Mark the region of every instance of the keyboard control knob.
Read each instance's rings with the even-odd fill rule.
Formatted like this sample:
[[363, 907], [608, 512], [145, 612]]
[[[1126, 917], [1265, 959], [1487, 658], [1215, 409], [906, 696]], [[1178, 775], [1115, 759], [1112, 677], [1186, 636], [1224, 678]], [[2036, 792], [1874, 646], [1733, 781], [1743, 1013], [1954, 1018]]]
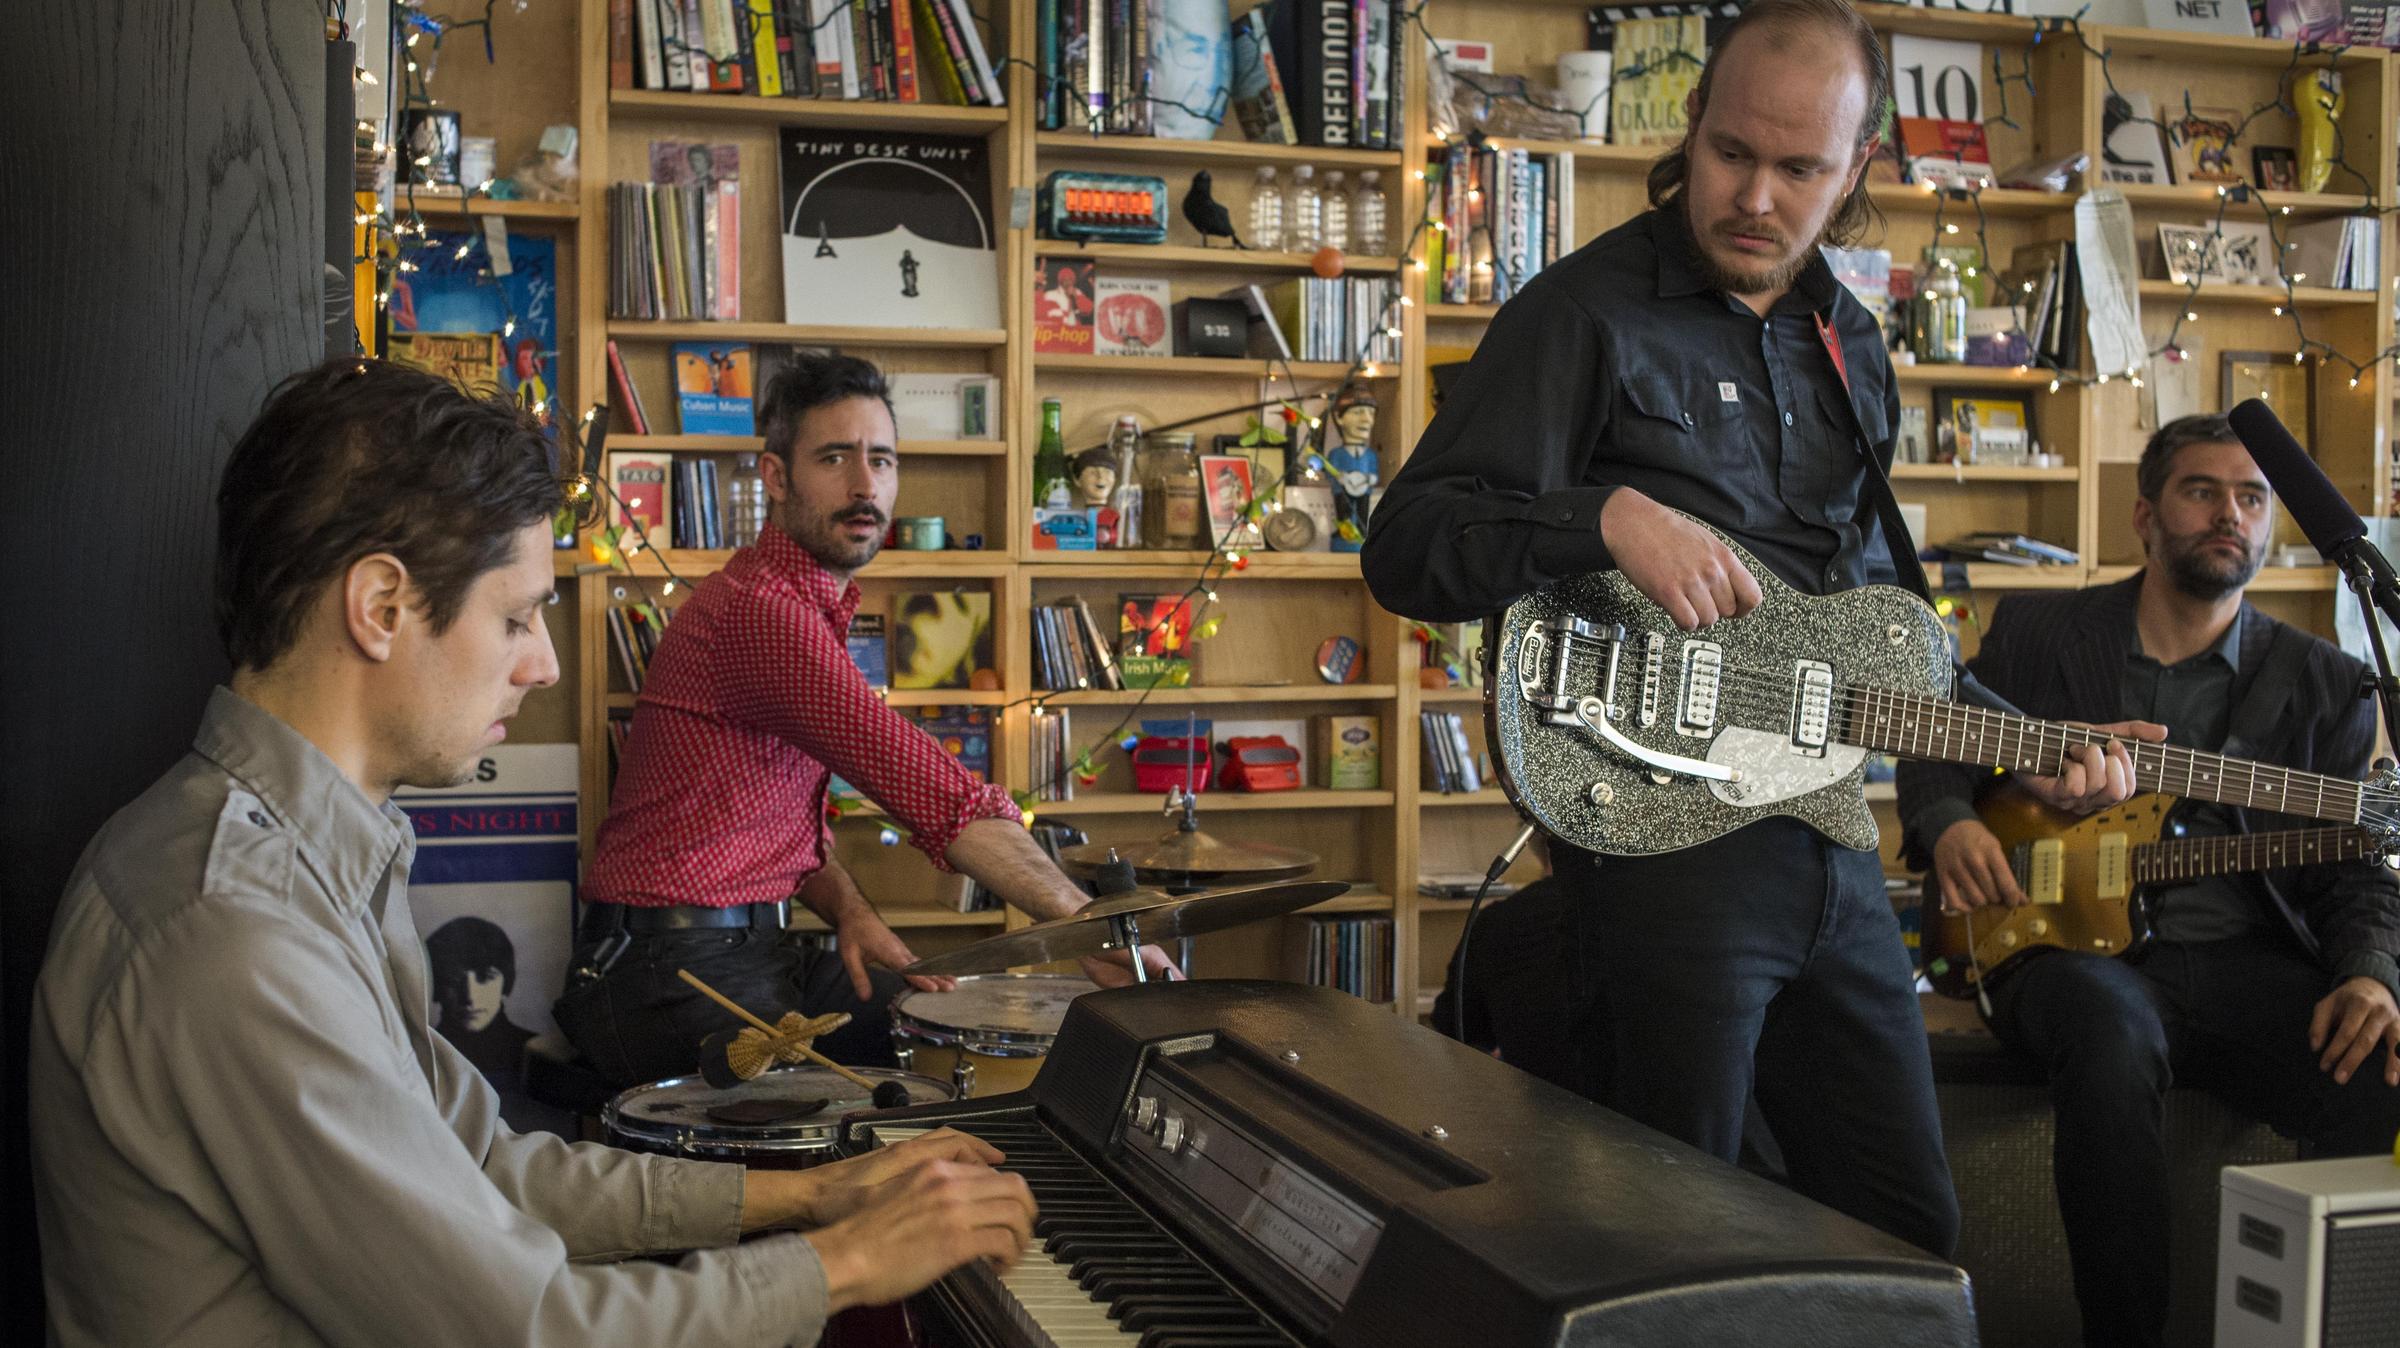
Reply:
[[1158, 1117], [1160, 1102], [1156, 1096], [1139, 1096], [1134, 1102], [1132, 1112], [1132, 1126], [1136, 1131], [1149, 1132], [1154, 1128]]
[[1168, 1115], [1161, 1122], [1158, 1135], [1158, 1147], [1171, 1155], [1180, 1151], [1186, 1139], [1186, 1122], [1182, 1116]]

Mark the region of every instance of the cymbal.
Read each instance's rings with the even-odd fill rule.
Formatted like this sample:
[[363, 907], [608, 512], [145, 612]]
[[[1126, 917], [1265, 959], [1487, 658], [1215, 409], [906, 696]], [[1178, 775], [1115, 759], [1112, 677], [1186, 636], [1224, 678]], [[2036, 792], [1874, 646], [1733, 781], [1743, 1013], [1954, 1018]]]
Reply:
[[1096, 955], [1122, 948], [1117, 919], [1130, 919], [1137, 925], [1140, 941], [1150, 943], [1218, 931], [1281, 915], [1334, 898], [1351, 888], [1346, 882], [1317, 881], [1276, 883], [1171, 896], [1153, 889], [1139, 889], [1102, 899], [1073, 914], [995, 936], [947, 953], [922, 959], [900, 971], [904, 974], [949, 976], [1001, 972], [1013, 967]]
[[1301, 876], [1314, 869], [1319, 860], [1316, 854], [1300, 849], [1267, 844], [1221, 840], [1203, 831], [1175, 829], [1150, 842], [1126, 844], [1089, 843], [1060, 850], [1060, 867], [1076, 878], [1097, 879], [1100, 866], [1114, 855], [1132, 865], [1138, 880], [1179, 881], [1198, 877], [1256, 882]]

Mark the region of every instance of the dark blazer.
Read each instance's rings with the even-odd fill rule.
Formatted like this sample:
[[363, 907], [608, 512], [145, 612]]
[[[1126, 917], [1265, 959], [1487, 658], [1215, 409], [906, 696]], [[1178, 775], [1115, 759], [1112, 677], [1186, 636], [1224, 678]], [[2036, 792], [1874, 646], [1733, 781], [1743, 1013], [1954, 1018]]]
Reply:
[[[1996, 606], [1979, 651], [1969, 667], [1986, 686], [2034, 717], [2102, 723], [2121, 719], [2121, 675], [2134, 642], [2140, 574], [2121, 583], [2065, 593], [2012, 595]], [[2281, 623], [2245, 602], [2239, 611], [2239, 655], [2232, 723], [2240, 727], [2247, 698], [2287, 699], [2260, 742], [2241, 744], [2237, 729], [2222, 750], [2229, 755], [2352, 780], [2364, 777], [2374, 745], [2376, 718], [2363, 664], [2322, 639], [2299, 633], [2309, 645], [2298, 676], [2288, 688], [2262, 686], [2257, 677]], [[2369, 861], [2297, 867], [2240, 877], [2262, 903], [2279, 914], [2308, 953], [2338, 979], [2361, 974], [2377, 978], [2400, 994], [2400, 885], [2388, 869]], [[1919, 869], [1929, 868], [1934, 837], [1957, 818], [1989, 773], [1951, 765], [1902, 762], [1897, 781], [1905, 860]], [[2307, 826], [2318, 822], [2238, 809], [2230, 811], [2243, 832]]]

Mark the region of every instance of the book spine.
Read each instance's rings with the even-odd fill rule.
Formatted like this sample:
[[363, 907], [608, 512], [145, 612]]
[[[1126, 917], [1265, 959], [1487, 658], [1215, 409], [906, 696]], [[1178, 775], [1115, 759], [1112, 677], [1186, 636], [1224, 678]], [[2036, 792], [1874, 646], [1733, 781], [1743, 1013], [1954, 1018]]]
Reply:
[[682, 0], [684, 29], [683, 40], [685, 44], [691, 89], [696, 92], [712, 92], [715, 88], [715, 72], [708, 35], [708, 17], [704, 10], [704, 0]]
[[1347, 147], [1355, 144], [1355, 125], [1352, 115], [1352, 0], [1285, 0], [1301, 5], [1299, 129], [1304, 143], [1328, 147]]
[[1370, 0], [1351, 0], [1348, 58], [1351, 75], [1350, 91], [1353, 132], [1352, 144], [1365, 145], [1369, 122], [1367, 54], [1366, 50], [1367, 22]]
[[998, 82], [967, 0], [949, 0], [953, 7], [971, 66], [982, 89], [988, 106], [998, 107], [1006, 105], [1005, 95]]
[[784, 97], [788, 89], [783, 54], [770, 0], [736, 0], [738, 35], [745, 50], [745, 72], [751, 79], [750, 88], [764, 97]]
[[842, 12], [840, 0], [805, 0], [810, 18], [809, 26], [815, 73], [816, 96], [830, 98], [842, 97], [842, 63], [840, 57], [839, 17]]
[[666, 87], [670, 90], [687, 91], [693, 88], [690, 67], [690, 48], [685, 30], [684, 0], [654, 0], [659, 21]]
[[918, 60], [913, 18], [908, 0], [878, 0], [884, 8], [892, 40], [892, 54], [896, 100], [905, 103], [917, 103], [920, 99], [918, 83]]
[[778, 65], [785, 94], [789, 97], [808, 97], [814, 93], [813, 56], [807, 43], [806, 31], [807, 25], [797, 0], [771, 0]]
[[644, 435], [648, 433], [645, 419], [638, 408], [633, 393], [633, 387], [616, 342], [612, 339], [607, 342], [607, 360], [615, 383], [618, 400], [625, 413], [627, 432], [636, 435]]
[[660, 45], [660, 24], [656, 0], [631, 0], [635, 30], [635, 43], [639, 58], [640, 88], [655, 90], [666, 88], [665, 66]]
[[1036, 17], [1036, 71], [1037, 121], [1041, 129], [1057, 129], [1063, 124], [1059, 96], [1061, 86], [1059, 80], [1060, 0], [1037, 0]]
[[943, 103], [954, 106], [970, 106], [973, 102], [962, 82], [941, 15], [937, 14], [938, 0], [913, 0], [919, 26], [926, 30], [926, 67], [934, 86], [934, 93]]
[[740, 317], [741, 262], [740, 247], [740, 196], [738, 179], [720, 178], [716, 186], [716, 213], [717, 223], [715, 296], [714, 317], [723, 321], [738, 321]]
[[610, 0], [609, 72], [611, 89], [629, 89], [634, 87], [634, 69], [633, 0]]

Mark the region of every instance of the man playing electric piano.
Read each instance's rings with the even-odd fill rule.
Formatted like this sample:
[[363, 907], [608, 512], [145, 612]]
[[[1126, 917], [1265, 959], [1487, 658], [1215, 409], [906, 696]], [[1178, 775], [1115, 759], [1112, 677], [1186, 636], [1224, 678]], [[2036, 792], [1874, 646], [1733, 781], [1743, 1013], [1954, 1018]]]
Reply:
[[[1985, 989], [1992, 1027], [2048, 1069], [2056, 1111], [2055, 1179], [2089, 1345], [2161, 1344], [2167, 1305], [2168, 1188], [2162, 1131], [2163, 1095], [2172, 1082], [2200, 1085], [2324, 1156], [2388, 1151], [2400, 1126], [2400, 886], [2382, 866], [2365, 859], [2206, 879], [2152, 894], [2154, 940], [2123, 958], [2060, 949], [2028, 953], [1995, 970]], [[2015, 595], [1997, 607], [1972, 668], [1985, 685], [2037, 717], [2120, 715], [2165, 724], [2171, 744], [2355, 779], [2366, 771], [2376, 722], [2360, 662], [2244, 602], [2269, 540], [2274, 501], [2265, 479], [2221, 416], [2171, 421], [2152, 437], [2140, 462], [2133, 523], [2150, 563], [2135, 578], [2067, 595]], [[1951, 910], [2027, 902], [2000, 843], [1970, 803], [1985, 774], [1951, 766], [1903, 763], [1898, 792], [1912, 860], [1930, 865]], [[2246, 832], [2260, 821], [2230, 805], [2187, 808], [2188, 827], [2198, 833]]]

